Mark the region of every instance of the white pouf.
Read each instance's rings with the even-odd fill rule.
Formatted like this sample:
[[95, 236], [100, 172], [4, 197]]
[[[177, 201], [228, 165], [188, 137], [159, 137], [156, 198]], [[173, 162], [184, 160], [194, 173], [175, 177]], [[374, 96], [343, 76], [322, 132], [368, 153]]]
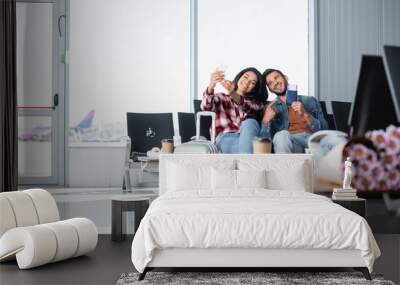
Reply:
[[27, 269], [45, 264], [83, 255], [95, 249], [98, 241], [98, 234], [96, 226], [91, 220], [84, 218], [75, 218], [63, 221], [59, 221], [59, 213], [55, 202], [51, 195], [46, 191], [42, 189], [32, 189], [30, 190], [0, 193], [0, 212], [1, 216], [0, 229], [0, 262], [17, 258], [16, 259], [20, 269]]

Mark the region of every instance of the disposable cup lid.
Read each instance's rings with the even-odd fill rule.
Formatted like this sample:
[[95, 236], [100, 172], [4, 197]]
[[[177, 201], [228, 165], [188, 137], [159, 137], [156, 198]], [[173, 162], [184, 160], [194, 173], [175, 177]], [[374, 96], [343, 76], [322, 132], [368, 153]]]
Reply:
[[258, 137], [254, 137], [253, 142], [257, 142], [255, 141], [260, 142], [271, 142], [269, 140], [264, 138]]

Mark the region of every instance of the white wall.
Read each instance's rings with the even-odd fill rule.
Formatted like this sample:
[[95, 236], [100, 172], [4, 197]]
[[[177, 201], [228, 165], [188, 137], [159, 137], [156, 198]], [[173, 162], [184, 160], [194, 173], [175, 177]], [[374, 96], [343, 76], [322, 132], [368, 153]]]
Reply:
[[[267, 68], [274, 68], [282, 70], [288, 76], [290, 81], [298, 84], [299, 94], [308, 94], [308, 0], [251, 0], [247, 1], [235, 0], [200, 0], [198, 4], [199, 12], [198, 18], [199, 66], [199, 72], [198, 93], [200, 98], [209, 82], [210, 74], [221, 64], [227, 64], [226, 77], [231, 80], [241, 70], [247, 67], [256, 67], [261, 73]], [[271, 95], [270, 99], [276, 97]]]
[[[69, 149], [69, 173], [68, 186], [73, 188], [114, 187], [121, 189], [123, 182], [125, 155], [126, 157], [126, 146], [123, 142], [119, 143], [85, 143], [71, 143]], [[145, 165], [138, 162], [134, 162], [130, 171], [132, 187], [158, 187], [158, 173], [154, 173], [147, 170], [154, 168], [158, 168], [158, 164], [152, 163], [146, 166], [146, 170], [142, 172], [139, 170]]]
[[69, 86], [70, 126], [76, 125], [89, 110], [94, 109], [96, 113], [94, 123], [98, 125], [114, 122], [125, 121], [127, 111], [136, 112], [149, 112], [182, 111], [187, 110], [189, 98], [188, 92], [189, 88], [189, 1], [181, 0], [120, 0], [116, 1], [102, 0], [70, 0], [70, 61]]

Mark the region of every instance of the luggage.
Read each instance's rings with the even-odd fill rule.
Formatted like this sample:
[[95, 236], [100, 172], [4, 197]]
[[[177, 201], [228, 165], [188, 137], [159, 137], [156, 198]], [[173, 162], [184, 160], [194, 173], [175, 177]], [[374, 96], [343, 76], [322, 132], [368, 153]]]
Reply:
[[[207, 154], [218, 153], [219, 151], [215, 144], [216, 120], [216, 116], [214, 112], [204, 111], [197, 113], [196, 126], [196, 135], [195, 139], [189, 142], [179, 145], [175, 147], [174, 153], [185, 154]], [[207, 139], [200, 138], [200, 124], [202, 116], [211, 116], [212, 120], [211, 129], [211, 141], [205, 140]]]

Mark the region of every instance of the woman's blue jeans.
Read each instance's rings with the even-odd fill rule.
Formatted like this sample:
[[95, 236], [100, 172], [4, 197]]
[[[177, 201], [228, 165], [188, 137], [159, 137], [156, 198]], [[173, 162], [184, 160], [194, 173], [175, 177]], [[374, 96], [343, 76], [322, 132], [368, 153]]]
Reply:
[[261, 128], [259, 123], [254, 119], [247, 119], [241, 123], [240, 132], [236, 133], [224, 133], [219, 136], [216, 140], [216, 144], [219, 149], [222, 153], [253, 153], [253, 139], [256, 137], [263, 137], [263, 132], [264, 128]]
[[[236, 133], [224, 133], [219, 136], [216, 141], [216, 144], [219, 150], [223, 153], [253, 153], [253, 141], [255, 137], [269, 140], [270, 136], [269, 130], [267, 126], [262, 126], [254, 119], [248, 119], [243, 121], [240, 128], [240, 132]], [[274, 152], [277, 153], [304, 153], [304, 149], [308, 147], [308, 139], [310, 135], [309, 133], [290, 134], [287, 130], [283, 130], [276, 133], [273, 138]], [[347, 141], [345, 138], [334, 136], [326, 136], [319, 142], [324, 155], [339, 143]]]

